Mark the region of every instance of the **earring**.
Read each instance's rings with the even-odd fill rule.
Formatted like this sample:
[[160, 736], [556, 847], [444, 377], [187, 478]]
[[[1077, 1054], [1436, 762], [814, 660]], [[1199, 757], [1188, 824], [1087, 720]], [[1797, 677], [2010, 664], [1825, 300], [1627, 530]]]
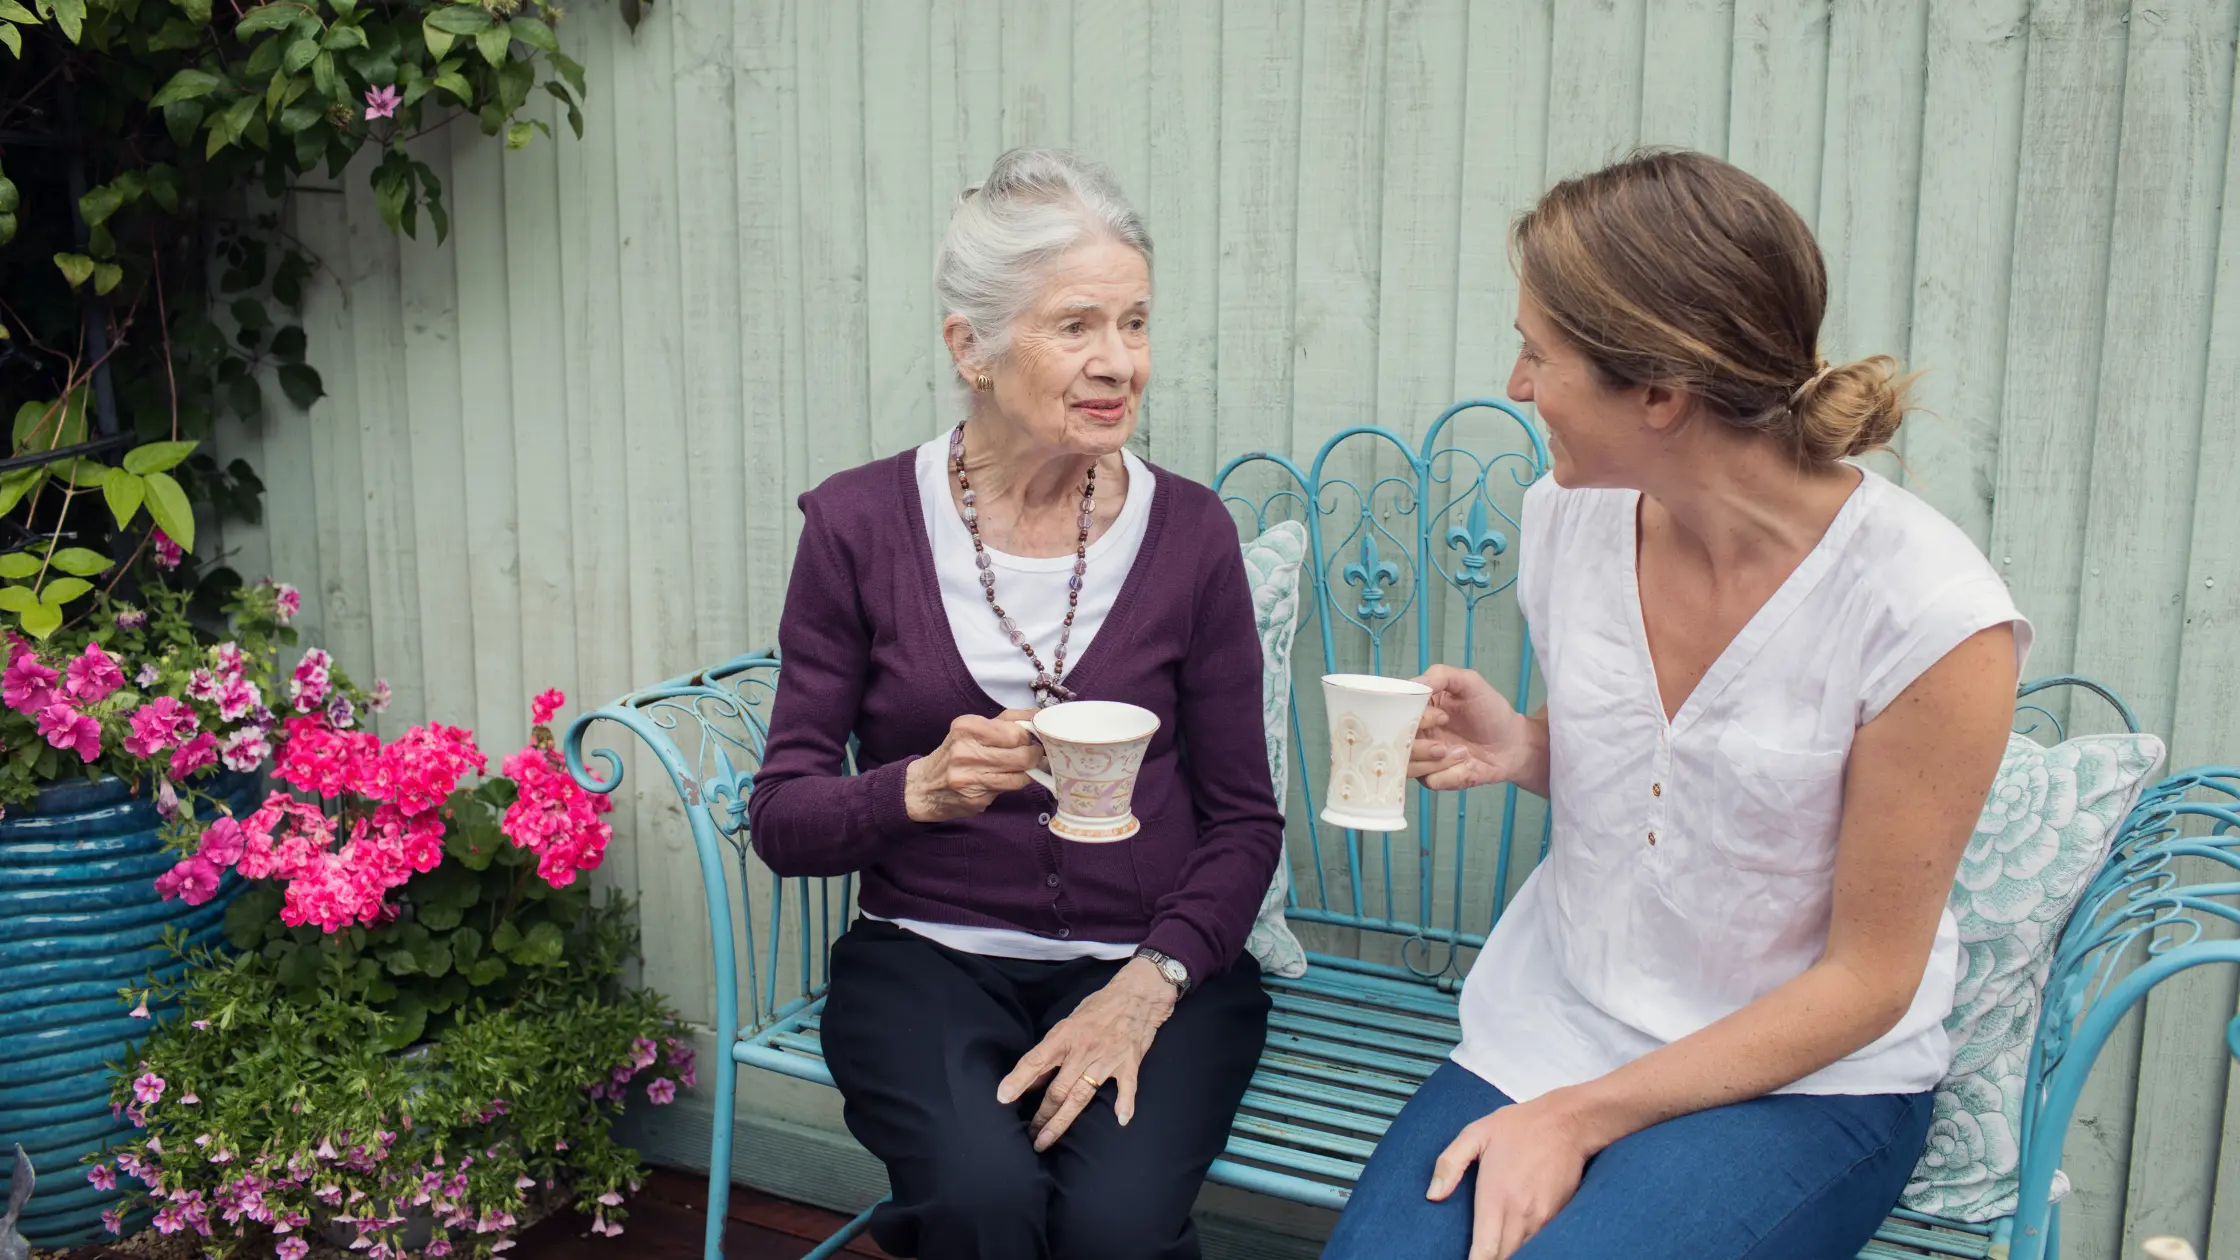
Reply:
[[987, 374], [983, 373], [976, 377], [975, 384], [977, 390], [985, 392], [992, 388], [992, 377]]

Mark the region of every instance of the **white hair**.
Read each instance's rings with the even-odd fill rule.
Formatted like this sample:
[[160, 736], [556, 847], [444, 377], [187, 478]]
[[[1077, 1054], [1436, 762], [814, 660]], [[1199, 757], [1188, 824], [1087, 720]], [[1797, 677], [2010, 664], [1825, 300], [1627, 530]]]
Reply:
[[1153, 244], [1139, 216], [1105, 166], [1070, 152], [1045, 148], [1014, 148], [999, 157], [983, 183], [966, 188], [959, 196], [935, 263], [934, 287], [946, 314], [961, 315], [971, 327], [981, 356], [998, 359], [1008, 347], [1013, 323], [1041, 289], [1048, 264], [1077, 246], [1102, 235], [1135, 248], [1149, 265]]

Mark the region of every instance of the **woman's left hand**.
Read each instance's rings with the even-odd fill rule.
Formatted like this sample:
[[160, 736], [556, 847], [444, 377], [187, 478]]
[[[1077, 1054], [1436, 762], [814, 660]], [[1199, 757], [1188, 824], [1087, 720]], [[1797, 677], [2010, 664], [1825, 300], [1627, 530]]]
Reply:
[[1046, 1150], [1058, 1140], [1108, 1079], [1116, 1084], [1115, 1113], [1123, 1126], [1132, 1119], [1139, 1065], [1177, 1001], [1177, 991], [1150, 962], [1134, 958], [1100, 990], [1083, 1001], [1026, 1054], [998, 1086], [998, 1101], [1007, 1107], [1040, 1082], [1051, 1081], [1032, 1121], [1035, 1151]]
[[1575, 1125], [1545, 1098], [1501, 1108], [1467, 1126], [1438, 1158], [1426, 1197], [1442, 1202], [1457, 1188], [1473, 1163], [1478, 1166], [1471, 1244], [1467, 1260], [1505, 1260], [1551, 1220], [1576, 1194], [1588, 1155]]

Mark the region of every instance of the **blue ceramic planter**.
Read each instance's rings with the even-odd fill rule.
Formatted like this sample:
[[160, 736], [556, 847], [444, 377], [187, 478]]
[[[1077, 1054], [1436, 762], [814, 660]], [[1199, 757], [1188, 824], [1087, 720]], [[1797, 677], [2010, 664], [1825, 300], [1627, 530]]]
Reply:
[[[145, 792], [135, 797], [121, 780], [49, 786], [31, 808], [0, 820], [0, 1068], [0, 1153], [20, 1142], [38, 1170], [37, 1190], [24, 1209], [19, 1229], [34, 1245], [60, 1248], [103, 1236], [100, 1217], [121, 1195], [96, 1189], [86, 1180], [80, 1157], [128, 1139], [136, 1130], [111, 1114], [108, 1062], [120, 1059], [153, 1025], [130, 1016], [117, 990], [176, 972], [182, 965], [161, 944], [165, 928], [183, 928], [192, 943], [218, 945], [225, 911], [243, 884], [229, 872], [214, 900], [196, 908], [158, 897], [152, 881], [172, 864], [159, 839], [160, 820]], [[256, 805], [256, 777], [230, 774], [215, 784], [239, 815]]]

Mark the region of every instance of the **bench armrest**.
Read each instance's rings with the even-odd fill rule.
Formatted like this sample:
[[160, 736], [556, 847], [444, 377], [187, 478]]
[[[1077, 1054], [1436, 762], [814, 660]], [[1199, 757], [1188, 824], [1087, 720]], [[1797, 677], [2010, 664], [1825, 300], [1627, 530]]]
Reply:
[[[2019, 1203], [2011, 1232], [2013, 1260], [2040, 1260], [2048, 1236], [2049, 1190], [2081, 1091], [2103, 1046], [2121, 1022], [2161, 982], [2196, 967], [2215, 964], [2240, 966], [2240, 939], [2206, 930], [2216, 920], [2240, 928], [2240, 767], [2210, 766], [2174, 773], [2150, 787], [2124, 820], [2101, 872], [2092, 881], [2062, 935], [2048, 978], [2040, 1022], [2030, 1057], [2022, 1119]], [[2240, 1055], [2240, 1019], [2226, 1029], [2224, 1049]]]

